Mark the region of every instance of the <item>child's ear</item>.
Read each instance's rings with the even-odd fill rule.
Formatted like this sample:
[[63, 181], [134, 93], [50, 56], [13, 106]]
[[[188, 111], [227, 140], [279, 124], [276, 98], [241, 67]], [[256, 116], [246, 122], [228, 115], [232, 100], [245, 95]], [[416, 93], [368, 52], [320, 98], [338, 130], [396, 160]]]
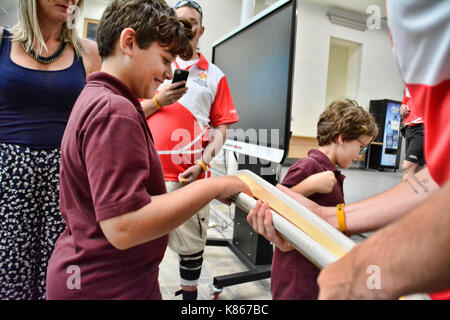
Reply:
[[339, 135], [336, 140], [337, 140], [337, 144], [340, 145], [342, 145], [344, 142], [344, 138], [343, 134], [339, 134]]
[[119, 38], [119, 47], [121, 51], [125, 54], [129, 56], [133, 56], [133, 48], [135, 44], [135, 40], [136, 34], [135, 30], [131, 28], [127, 28], [123, 30], [122, 31]]

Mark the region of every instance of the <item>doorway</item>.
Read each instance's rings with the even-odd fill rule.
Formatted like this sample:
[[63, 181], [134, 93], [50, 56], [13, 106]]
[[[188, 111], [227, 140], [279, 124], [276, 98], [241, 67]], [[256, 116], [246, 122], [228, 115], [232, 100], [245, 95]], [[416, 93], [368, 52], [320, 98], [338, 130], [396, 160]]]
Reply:
[[330, 37], [330, 42], [329, 57], [327, 77], [326, 100], [326, 107], [334, 100], [349, 98], [357, 100], [359, 88], [361, 64], [362, 44], [338, 38]]

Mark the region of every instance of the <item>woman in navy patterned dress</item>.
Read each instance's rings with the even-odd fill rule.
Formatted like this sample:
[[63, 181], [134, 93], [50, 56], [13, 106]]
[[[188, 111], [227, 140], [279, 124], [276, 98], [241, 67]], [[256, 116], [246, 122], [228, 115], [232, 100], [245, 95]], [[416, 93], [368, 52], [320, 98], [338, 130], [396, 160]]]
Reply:
[[56, 1], [52, 0], [42, 0], [24, 1], [20, 0], [19, 5], [19, 23], [11, 29], [0, 28], [1, 41], [0, 46], [0, 299], [44, 299], [47, 264], [56, 240], [66, 227], [59, 210], [59, 174], [60, 144], [69, 115], [78, 96], [84, 86], [87, 75], [100, 68], [100, 60], [95, 42], [81, 39], [77, 36], [74, 21], [79, 12], [83, 0]]

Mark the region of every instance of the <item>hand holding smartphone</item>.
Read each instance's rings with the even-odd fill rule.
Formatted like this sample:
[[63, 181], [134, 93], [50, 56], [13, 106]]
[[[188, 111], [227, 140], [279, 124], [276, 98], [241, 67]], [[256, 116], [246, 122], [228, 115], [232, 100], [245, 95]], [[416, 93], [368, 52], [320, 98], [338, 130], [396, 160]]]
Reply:
[[186, 81], [188, 77], [189, 71], [179, 69], [175, 69], [173, 79], [171, 84], [163, 85], [158, 89], [157, 98], [158, 103], [161, 107], [170, 105], [177, 101], [186, 93], [188, 89], [185, 82], [181, 85], [177, 82]]
[[[189, 75], [189, 71], [180, 69], [175, 69], [173, 78], [172, 83], [174, 83], [182, 81], [187, 81], [188, 75]], [[184, 85], [177, 87], [180, 88], [185, 87], [185, 83]]]

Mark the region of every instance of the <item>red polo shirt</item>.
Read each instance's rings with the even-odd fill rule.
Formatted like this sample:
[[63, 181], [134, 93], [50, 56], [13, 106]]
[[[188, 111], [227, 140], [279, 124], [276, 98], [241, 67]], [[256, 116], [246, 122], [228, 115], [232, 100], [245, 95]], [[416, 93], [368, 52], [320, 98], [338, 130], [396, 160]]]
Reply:
[[[306, 258], [294, 249], [288, 252], [283, 252], [275, 248], [272, 266], [272, 276], [271, 284], [272, 298], [275, 300], [312, 300], [317, 299], [319, 291], [317, 280], [320, 270]], [[327, 194], [313, 194], [308, 198], [322, 206], [335, 206], [340, 203], [344, 203], [343, 188], [343, 182], [345, 177], [335, 166], [323, 152], [313, 149], [308, 152], [308, 157], [298, 160], [294, 165], [290, 167], [281, 184], [290, 188], [296, 185], [311, 175], [329, 170], [335, 173], [337, 181], [332, 191]]]
[[[156, 149], [157, 149], [162, 163], [165, 179], [169, 181], [178, 181], [178, 176], [194, 164], [194, 160], [200, 158], [204, 149], [209, 142], [210, 136], [210, 128], [225, 124], [232, 124], [239, 120], [225, 75], [217, 66], [207, 61], [203, 55], [199, 54], [200, 58], [197, 62], [187, 67], [189, 74], [186, 85], [188, 89], [187, 93], [176, 102], [161, 109], [150, 116], [147, 121], [154, 135]], [[181, 58], [177, 59], [172, 65], [172, 70], [180, 68]], [[204, 178], [204, 173], [199, 178]]]
[[60, 208], [67, 227], [56, 243], [47, 271], [47, 299], [161, 299], [158, 281], [158, 266], [163, 257], [167, 244], [167, 236], [123, 251], [115, 249], [105, 237], [98, 222], [137, 210], [151, 202], [151, 196], [162, 194], [166, 192], [160, 161], [157, 153], [139, 101], [120, 80], [106, 73], [98, 72], [89, 75], [86, 85], [75, 104], [62, 140], [61, 151], [60, 186]]

